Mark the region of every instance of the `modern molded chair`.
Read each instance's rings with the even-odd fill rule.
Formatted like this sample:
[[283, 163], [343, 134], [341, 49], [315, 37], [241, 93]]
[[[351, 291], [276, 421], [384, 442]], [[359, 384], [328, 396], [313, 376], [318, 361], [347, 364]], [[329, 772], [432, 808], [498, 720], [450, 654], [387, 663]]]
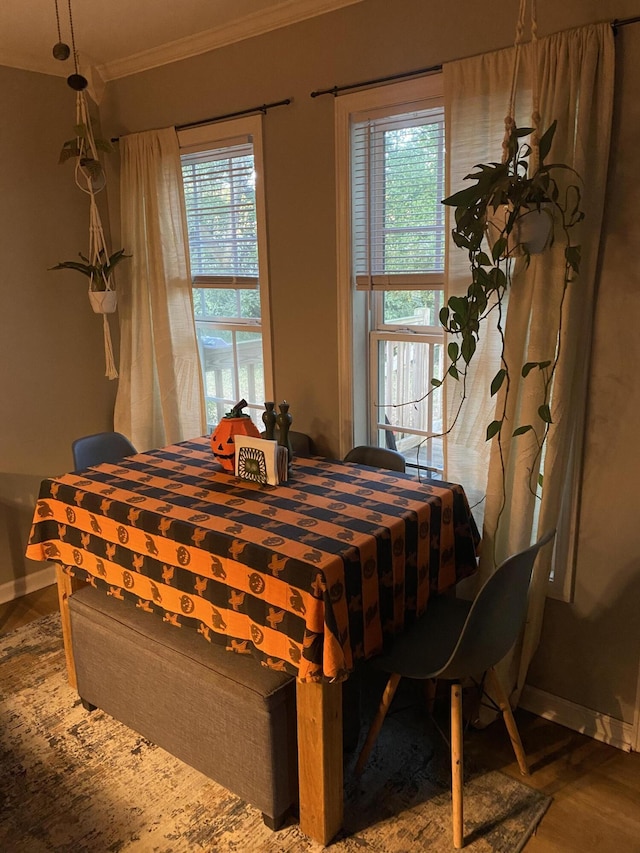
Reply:
[[527, 760], [507, 696], [494, 667], [509, 651], [516, 641], [526, 618], [528, 593], [537, 553], [556, 536], [554, 530], [542, 537], [537, 543], [505, 560], [484, 584], [473, 602], [456, 599], [448, 596], [435, 596], [429, 600], [426, 613], [395, 641], [390, 651], [372, 660], [371, 664], [390, 674], [378, 711], [371, 726], [356, 765], [355, 774], [361, 775], [374, 745], [400, 680], [404, 676], [418, 680], [439, 679], [451, 681], [451, 740], [453, 841], [456, 848], [463, 847], [463, 769], [462, 680], [486, 673], [503, 716], [521, 772], [528, 776]]
[[117, 463], [127, 456], [137, 453], [136, 449], [130, 441], [125, 436], [118, 432], [103, 432], [76, 439], [72, 444], [72, 449], [75, 471], [103, 463]]
[[394, 471], [405, 472], [406, 468], [405, 459], [398, 451], [386, 448], [364, 445], [353, 447], [346, 455], [343, 461], [365, 465], [371, 467], [382, 468]]

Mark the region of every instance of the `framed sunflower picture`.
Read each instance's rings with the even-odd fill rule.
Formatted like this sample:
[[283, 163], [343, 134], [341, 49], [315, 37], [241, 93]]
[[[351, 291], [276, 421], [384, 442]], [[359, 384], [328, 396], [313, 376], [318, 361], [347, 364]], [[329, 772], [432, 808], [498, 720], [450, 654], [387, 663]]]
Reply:
[[234, 437], [235, 451], [235, 472], [237, 476], [243, 479], [259, 483], [277, 485], [287, 479], [287, 449], [278, 445], [276, 441], [269, 440], [242, 435], [238, 435]]

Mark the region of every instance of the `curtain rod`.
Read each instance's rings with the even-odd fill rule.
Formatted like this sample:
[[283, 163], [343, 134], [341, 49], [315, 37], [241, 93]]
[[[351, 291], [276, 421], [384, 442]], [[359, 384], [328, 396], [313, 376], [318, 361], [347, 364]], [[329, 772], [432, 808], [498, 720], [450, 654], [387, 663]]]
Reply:
[[631, 24], [638, 23], [640, 22], [640, 16], [623, 19], [614, 19], [611, 24], [614, 34], [614, 36], [617, 32], [618, 28]]
[[340, 86], [335, 86], [331, 88], [311, 92], [309, 97], [314, 98], [324, 95], [331, 94], [335, 96], [340, 92], [347, 90], [375, 85], [375, 84], [388, 82], [412, 76], [423, 75], [438, 72], [442, 70], [442, 64], [432, 66], [378, 78], [357, 83]]
[[[217, 122], [228, 119], [242, 116], [260, 112], [264, 114], [270, 109], [291, 104], [293, 99], [289, 98], [283, 100], [260, 105], [250, 108], [197, 121], [175, 126], [175, 130], [178, 131], [197, 127]], [[118, 142], [120, 137], [112, 137], [110, 142]]]
[[[336, 97], [340, 92], [374, 85], [389, 82], [414, 76], [424, 75], [441, 71], [443, 66], [440, 64], [425, 68], [399, 73], [366, 81], [323, 89], [314, 91], [309, 94], [312, 99], [321, 96], [330, 94]], [[640, 16], [624, 19], [614, 19], [611, 23], [612, 30], [615, 35], [620, 27], [640, 22]]]

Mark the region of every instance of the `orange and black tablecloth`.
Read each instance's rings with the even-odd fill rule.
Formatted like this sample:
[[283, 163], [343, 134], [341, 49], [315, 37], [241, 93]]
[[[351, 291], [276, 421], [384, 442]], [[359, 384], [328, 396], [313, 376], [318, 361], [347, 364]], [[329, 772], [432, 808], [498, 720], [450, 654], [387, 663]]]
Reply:
[[369, 657], [381, 650], [385, 636], [397, 633], [424, 611], [429, 595], [441, 592], [475, 571], [478, 533], [462, 487], [430, 480], [420, 483], [409, 475], [311, 457], [295, 459], [290, 480], [276, 487], [252, 483], [223, 472], [212, 456], [208, 438], [200, 438], [43, 481], [26, 555], [33, 559], [60, 562], [71, 575], [103, 588], [109, 596], [132, 598], [141, 609], [161, 612], [165, 620], [177, 626], [195, 628], [209, 641], [224, 642], [230, 650], [255, 653], [266, 666], [287, 670], [302, 680], [341, 679], [351, 670], [356, 659]]

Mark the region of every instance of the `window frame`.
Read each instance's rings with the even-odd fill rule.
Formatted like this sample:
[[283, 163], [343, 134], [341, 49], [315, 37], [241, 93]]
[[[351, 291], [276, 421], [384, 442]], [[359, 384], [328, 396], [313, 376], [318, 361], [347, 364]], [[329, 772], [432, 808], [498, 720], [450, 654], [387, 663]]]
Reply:
[[[241, 142], [251, 142], [253, 147], [258, 264], [258, 278], [239, 276], [212, 276], [200, 275], [192, 276], [192, 289], [204, 288], [213, 279], [221, 285], [234, 289], [257, 289], [260, 296], [260, 318], [219, 318], [233, 333], [261, 331], [265, 399], [274, 399], [274, 374], [268, 250], [263, 145], [263, 123], [261, 114], [188, 128], [177, 131], [180, 154], [229, 148]], [[199, 352], [202, 372], [204, 382], [204, 366]], [[251, 407], [255, 416], [259, 408]]]
[[[372, 380], [370, 334], [406, 335], [406, 329], [388, 324], [374, 327], [370, 322], [371, 310], [381, 311], [381, 301], [388, 287], [372, 282], [357, 305], [354, 299], [351, 198], [351, 124], [353, 116], [368, 111], [381, 115], [385, 110], [391, 115], [428, 107], [430, 102], [437, 108], [444, 103], [442, 74], [438, 74], [339, 96], [335, 104], [336, 194], [337, 204], [336, 229], [338, 294], [338, 354], [340, 374], [339, 393], [339, 432], [340, 454], [344, 455], [354, 444], [370, 442], [377, 429], [372, 414], [374, 404], [370, 390]], [[444, 289], [444, 271], [435, 273], [401, 274], [393, 289]], [[445, 344], [444, 331], [438, 326], [419, 328], [425, 336], [442, 335], [441, 342]], [[354, 389], [363, 387], [367, 388], [365, 406], [356, 406]], [[356, 346], [361, 350], [365, 338], [366, 359], [356, 357]], [[416, 287], [418, 280], [425, 285]]]

